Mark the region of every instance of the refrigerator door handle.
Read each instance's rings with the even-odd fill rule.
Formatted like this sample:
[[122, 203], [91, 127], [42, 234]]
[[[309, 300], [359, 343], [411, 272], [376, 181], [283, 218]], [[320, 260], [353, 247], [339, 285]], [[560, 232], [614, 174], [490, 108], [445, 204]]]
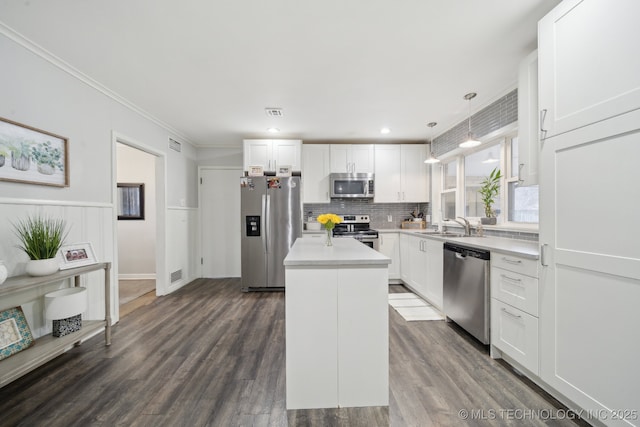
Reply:
[[266, 204], [267, 196], [263, 194], [262, 197], [262, 211], [261, 220], [262, 240], [264, 252], [265, 254], [267, 251], [267, 244], [266, 235], [267, 231], [265, 226], [266, 226], [267, 221], [266, 220]]
[[266, 197], [266, 209], [265, 214], [266, 220], [265, 218], [266, 224], [266, 243], [265, 252], [268, 253], [271, 246], [271, 227], [270, 229], [271, 221], [270, 217], [271, 207], [271, 196], [267, 194]]

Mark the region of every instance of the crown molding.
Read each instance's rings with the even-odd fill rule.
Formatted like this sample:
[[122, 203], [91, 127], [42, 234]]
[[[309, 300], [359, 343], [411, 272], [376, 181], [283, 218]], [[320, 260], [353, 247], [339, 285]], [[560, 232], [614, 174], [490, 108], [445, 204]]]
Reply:
[[70, 64], [21, 34], [0, 20], [0, 33], [9, 39], [41, 58], [85, 84], [129, 109], [137, 114], [159, 126], [172, 134], [175, 138], [185, 142], [197, 149], [197, 145], [181, 132], [167, 123], [159, 119], [127, 99], [106, 87], [74, 67]]

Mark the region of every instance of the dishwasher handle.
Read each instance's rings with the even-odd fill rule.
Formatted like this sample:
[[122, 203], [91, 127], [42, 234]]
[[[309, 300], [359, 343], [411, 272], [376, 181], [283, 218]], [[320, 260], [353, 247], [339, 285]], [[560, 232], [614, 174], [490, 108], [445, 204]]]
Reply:
[[458, 259], [465, 260], [467, 258], [466, 254], [463, 254], [458, 252], [454, 252], [456, 258]]

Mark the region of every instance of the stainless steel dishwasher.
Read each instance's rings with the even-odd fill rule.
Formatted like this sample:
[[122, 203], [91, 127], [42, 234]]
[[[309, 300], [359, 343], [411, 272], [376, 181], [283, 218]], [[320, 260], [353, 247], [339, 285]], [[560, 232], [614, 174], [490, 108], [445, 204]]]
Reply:
[[489, 273], [490, 252], [447, 242], [444, 246], [443, 295], [443, 311], [448, 320], [452, 320], [484, 344], [490, 344], [490, 312]]

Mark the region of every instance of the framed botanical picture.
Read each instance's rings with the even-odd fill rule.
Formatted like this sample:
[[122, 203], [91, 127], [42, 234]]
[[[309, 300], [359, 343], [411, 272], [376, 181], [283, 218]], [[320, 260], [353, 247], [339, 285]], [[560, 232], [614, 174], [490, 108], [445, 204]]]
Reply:
[[4, 359], [31, 346], [34, 342], [34, 340], [28, 324], [21, 307], [14, 307], [0, 312], [0, 360]]
[[62, 246], [59, 251], [60, 265], [59, 263], [60, 270], [64, 270], [77, 267], [95, 264], [98, 262], [95, 255], [94, 251], [90, 242], [86, 242], [82, 243], [76, 243]]
[[6, 181], [62, 187], [69, 187], [68, 150], [68, 139], [51, 133], [2, 118], [0, 118], [0, 180]]
[[118, 220], [144, 220], [145, 216], [144, 207], [145, 203], [144, 192], [145, 185], [142, 183], [117, 183], [117, 210]]

